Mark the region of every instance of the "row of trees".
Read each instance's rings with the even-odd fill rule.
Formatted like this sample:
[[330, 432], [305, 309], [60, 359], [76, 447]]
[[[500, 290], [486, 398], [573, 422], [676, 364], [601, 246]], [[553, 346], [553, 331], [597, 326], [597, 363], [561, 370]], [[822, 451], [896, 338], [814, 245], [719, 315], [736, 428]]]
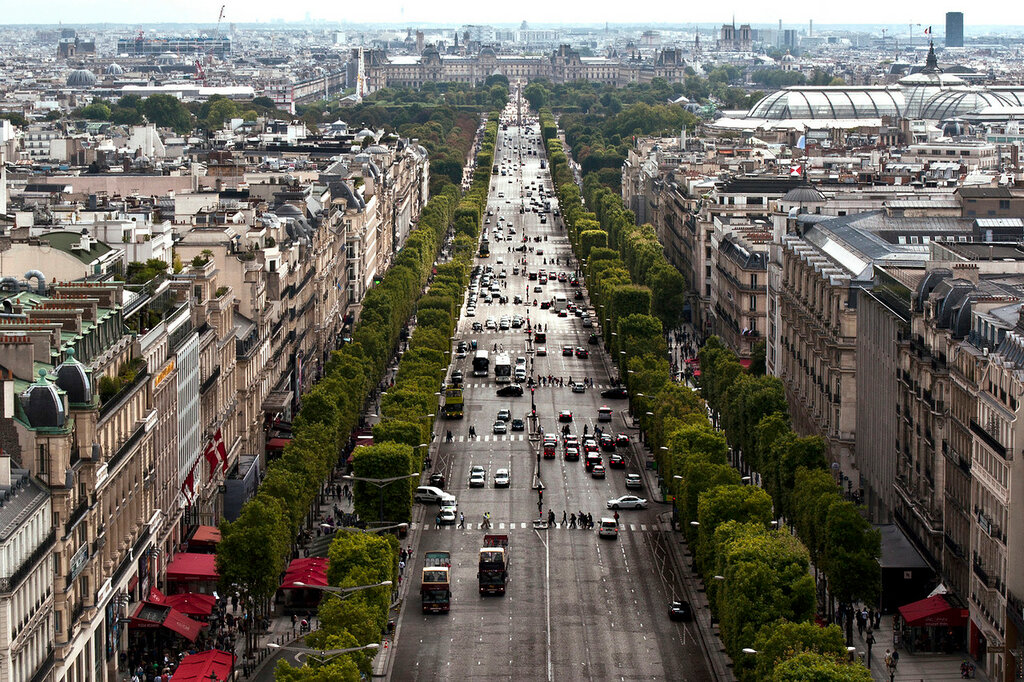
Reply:
[[[721, 635], [741, 680], [815, 680], [866, 682], [871, 678], [866, 668], [847, 664], [848, 653], [839, 627], [820, 628], [812, 621], [816, 611], [815, 585], [810, 573], [811, 554], [797, 538], [773, 525], [773, 500], [765, 489], [743, 485], [738, 472], [728, 465], [726, 437], [709, 423], [704, 400], [688, 387], [671, 381], [660, 317], [652, 314], [651, 269], [665, 258], [650, 231], [632, 226], [632, 216], [615, 196], [589, 176], [583, 181], [589, 204], [596, 211], [588, 212], [570, 172], [549, 111], [541, 114], [542, 128], [550, 152], [551, 166], [571, 242], [579, 258], [586, 259], [586, 274], [591, 294], [610, 322], [605, 327], [605, 340], [630, 391], [631, 411], [639, 418], [663, 479], [672, 486], [677, 517], [682, 520], [708, 590], [709, 602], [721, 625]], [[742, 652], [749, 646], [759, 653], [750, 657]]]
[[[461, 299], [468, 284], [473, 249], [457, 249], [452, 261], [436, 266], [432, 263], [457, 210], [464, 211], [468, 198], [459, 198], [456, 187], [448, 184], [431, 204], [442, 198], [445, 211], [434, 221], [424, 216], [384, 281], [372, 290], [390, 289], [365, 305], [351, 345], [377, 345], [393, 349], [403, 326], [415, 306], [417, 325], [402, 356], [394, 383], [381, 398], [380, 419], [373, 429], [374, 445], [354, 450], [353, 473], [360, 478], [397, 480], [383, 487], [357, 480], [352, 495], [356, 512], [362, 519], [378, 518], [392, 524], [411, 520], [412, 496], [418, 478], [399, 479], [422, 470], [424, 452], [420, 446], [429, 442], [438, 405], [438, 392], [449, 360], [450, 338], [454, 331]], [[388, 601], [385, 590], [364, 590], [344, 600], [326, 598], [319, 610], [321, 629], [309, 636], [307, 644], [319, 649], [343, 648], [377, 640], [387, 621]], [[367, 584], [391, 579], [396, 561], [397, 543], [393, 536], [380, 537], [339, 532], [330, 549], [328, 581], [341, 586]], [[278, 665], [277, 680], [358, 679], [358, 674], [369, 674], [362, 664], [366, 655], [357, 654], [325, 667], [293, 669], [283, 662]], [[488, 170], [498, 127], [495, 121], [487, 124], [478, 164]], [[478, 173], [467, 197], [486, 199], [488, 172]], [[337, 355], [328, 368], [328, 377], [351, 369], [348, 358]], [[400, 283], [396, 288], [389, 287], [389, 279]], [[421, 296], [420, 291], [429, 283], [429, 292]], [[417, 290], [404, 287], [416, 283]]]
[[70, 117], [99, 121], [110, 121], [119, 125], [140, 125], [150, 123], [173, 130], [179, 134], [187, 134], [197, 126], [209, 130], [220, 129], [224, 123], [233, 118], [253, 120], [260, 116], [283, 119], [289, 117], [288, 113], [276, 109], [274, 102], [266, 97], [258, 97], [249, 102], [237, 102], [221, 96], [215, 96], [206, 101], [185, 103], [171, 95], [156, 94], [143, 98], [136, 95], [126, 95], [115, 101], [96, 98], [89, 104], [73, 111]]
[[[741, 453], [752, 470], [760, 472], [777, 514], [787, 520], [808, 548], [817, 575], [822, 572], [830, 599], [829, 612], [833, 611], [833, 599], [844, 605], [860, 601], [871, 604], [877, 601], [880, 588], [880, 537], [853, 502], [846, 500], [828, 467], [825, 442], [817, 436], [801, 437], [792, 430], [783, 384], [776, 377], [752, 376], [742, 370], [735, 355], [713, 336], [699, 353], [702, 393], [713, 411], [720, 415], [730, 446]], [[852, 623], [848, 628], [847, 637], [852, 638]]]
[[[364, 297], [360, 319], [352, 334], [352, 342], [332, 354], [324, 378], [302, 397], [302, 406], [293, 423], [294, 437], [280, 458], [270, 463], [258, 491], [243, 507], [237, 521], [221, 523], [223, 539], [218, 547], [217, 565], [224, 590], [238, 590], [248, 612], [258, 619], [266, 614], [302, 522], [338, 458], [350, 443], [350, 433], [357, 425], [367, 397], [380, 380], [398, 343], [402, 328], [413, 311], [459, 201], [459, 188], [450, 185], [430, 199], [390, 271]], [[394, 579], [398, 542], [393, 538], [364, 537], [354, 538], [342, 533], [331, 550], [331, 584], [344, 587], [365, 584], [370, 573], [374, 581]], [[323, 637], [337, 638], [330, 641], [364, 644], [376, 640], [387, 617], [388, 594], [370, 593], [346, 599], [344, 608], [327, 600], [325, 607], [340, 609], [335, 628], [324, 628]], [[411, 447], [381, 445], [379, 453], [370, 448], [357, 456], [357, 460], [390, 457], [389, 471], [415, 473]], [[350, 671], [366, 667], [360, 653], [332, 662], [340, 679], [359, 679]], [[365, 491], [361, 491], [358, 509], [363, 516], [375, 517], [369, 512]], [[349, 553], [377, 558], [369, 563], [343, 560]], [[404, 485], [406, 515], [400, 518], [408, 520], [411, 503], [411, 487]]]

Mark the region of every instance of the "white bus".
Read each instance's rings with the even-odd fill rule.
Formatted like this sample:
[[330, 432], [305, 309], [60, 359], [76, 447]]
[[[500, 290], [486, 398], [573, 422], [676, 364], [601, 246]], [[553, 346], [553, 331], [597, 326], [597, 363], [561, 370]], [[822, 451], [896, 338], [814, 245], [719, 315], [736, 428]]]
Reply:
[[481, 377], [487, 376], [489, 372], [489, 352], [483, 349], [481, 349], [476, 352], [472, 363], [474, 376]]
[[494, 364], [495, 378], [497, 383], [511, 383], [512, 379], [512, 365], [509, 354], [503, 352], [496, 355]]
[[553, 301], [553, 309], [556, 313], [566, 309], [568, 301], [566, 294], [557, 293], [559, 294], [555, 294]]

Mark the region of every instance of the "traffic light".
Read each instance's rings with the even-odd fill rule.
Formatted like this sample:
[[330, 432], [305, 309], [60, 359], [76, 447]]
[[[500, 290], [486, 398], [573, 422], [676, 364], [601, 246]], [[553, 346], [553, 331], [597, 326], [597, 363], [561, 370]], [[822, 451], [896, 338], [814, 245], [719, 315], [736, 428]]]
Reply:
[[543, 499], [543, 489], [538, 489], [538, 493], [539, 501], [542, 501]]

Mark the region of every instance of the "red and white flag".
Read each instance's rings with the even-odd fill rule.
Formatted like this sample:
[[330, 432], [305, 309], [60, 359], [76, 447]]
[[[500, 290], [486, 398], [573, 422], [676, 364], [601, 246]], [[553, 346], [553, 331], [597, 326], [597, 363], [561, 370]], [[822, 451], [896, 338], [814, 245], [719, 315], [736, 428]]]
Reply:
[[795, 164], [790, 166], [790, 177], [799, 177], [802, 173], [802, 164]]
[[194, 467], [189, 472], [183, 484], [181, 489], [188, 505], [191, 506], [194, 498]]
[[218, 455], [214, 444], [212, 441], [208, 441], [204, 450], [204, 456], [208, 463], [209, 467], [209, 479], [213, 479], [216, 472], [218, 461]]
[[216, 448], [222, 463], [222, 468], [225, 473], [228, 469], [228, 462], [226, 446], [222, 436], [221, 429], [218, 428], [215, 435]]
[[924, 30], [924, 34], [926, 35], [930, 35], [931, 33], [931, 25]]

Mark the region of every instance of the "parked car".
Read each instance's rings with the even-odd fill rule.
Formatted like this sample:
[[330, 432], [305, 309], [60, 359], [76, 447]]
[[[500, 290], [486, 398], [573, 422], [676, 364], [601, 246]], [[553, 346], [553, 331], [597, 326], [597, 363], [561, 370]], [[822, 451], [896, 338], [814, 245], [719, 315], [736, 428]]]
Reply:
[[444, 474], [440, 472], [436, 472], [430, 475], [429, 482], [430, 486], [433, 486], [440, 489], [444, 488], [446, 483], [446, 479]]

